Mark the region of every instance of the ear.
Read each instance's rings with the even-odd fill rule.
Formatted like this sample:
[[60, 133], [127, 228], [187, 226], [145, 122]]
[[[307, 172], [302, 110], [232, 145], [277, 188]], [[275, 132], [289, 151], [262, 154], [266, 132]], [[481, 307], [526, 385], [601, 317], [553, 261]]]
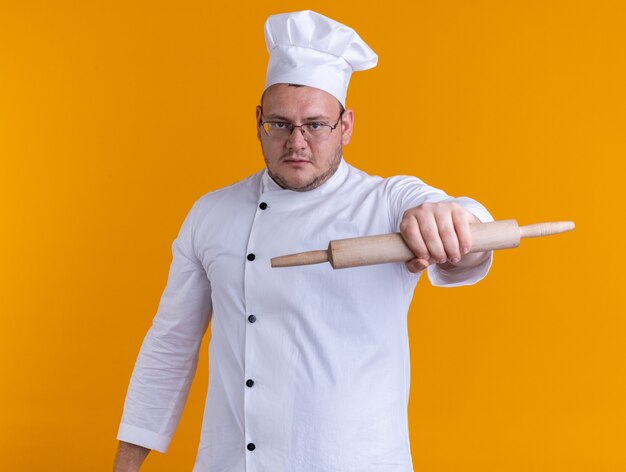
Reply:
[[346, 109], [343, 114], [341, 122], [342, 126], [342, 144], [347, 145], [350, 141], [353, 130], [354, 120], [354, 114], [352, 109]]
[[257, 138], [260, 142], [261, 138], [261, 130], [260, 121], [261, 123], [262, 110], [261, 106], [258, 105], [256, 108], [256, 122], [257, 134]]

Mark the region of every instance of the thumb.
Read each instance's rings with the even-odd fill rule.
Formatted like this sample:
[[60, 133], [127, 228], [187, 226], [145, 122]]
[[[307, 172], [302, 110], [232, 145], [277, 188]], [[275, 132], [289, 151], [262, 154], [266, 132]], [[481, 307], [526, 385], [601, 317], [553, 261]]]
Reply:
[[429, 265], [428, 261], [423, 259], [413, 258], [415, 259], [410, 260], [406, 262], [406, 266], [409, 271], [413, 273], [417, 273], [422, 271], [428, 267]]

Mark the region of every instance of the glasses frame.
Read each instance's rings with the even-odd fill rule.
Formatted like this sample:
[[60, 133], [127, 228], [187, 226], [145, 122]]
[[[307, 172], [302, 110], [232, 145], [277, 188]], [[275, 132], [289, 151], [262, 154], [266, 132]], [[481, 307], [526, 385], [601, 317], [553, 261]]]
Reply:
[[[266, 136], [271, 138], [276, 139], [278, 138], [269, 134], [266, 130], [263, 125], [265, 124], [280, 123], [284, 123], [290, 127], [289, 134], [283, 139], [289, 139], [292, 135], [295, 128], [300, 128], [300, 131], [304, 139], [307, 141], [311, 140], [311, 139], [313, 135], [306, 133], [303, 127], [315, 123], [304, 123], [300, 125], [294, 125], [296, 124], [280, 121], [264, 121], [262, 118], [263, 112], [263, 108], [259, 106], [261, 113], [261, 119], [259, 125], [263, 130]], [[317, 123], [321, 126], [330, 128], [330, 133], [328, 134], [328, 138], [337, 127], [340, 122], [345, 111], [345, 109], [343, 109], [334, 125], [332, 125], [321, 123]]]

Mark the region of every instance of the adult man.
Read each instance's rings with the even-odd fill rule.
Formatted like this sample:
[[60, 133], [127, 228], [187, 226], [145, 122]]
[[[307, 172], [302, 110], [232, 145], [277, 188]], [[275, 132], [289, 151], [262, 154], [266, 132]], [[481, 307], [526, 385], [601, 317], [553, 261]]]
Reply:
[[[173, 259], [167, 285], [152, 326], [145, 339], [131, 381], [118, 437], [122, 442], [116, 463], [116, 471], [138, 470], [149, 449], [165, 451], [176, 426], [195, 370], [199, 344], [210, 320], [212, 324], [209, 391], [195, 471], [263, 472], [364, 471], [407, 472], [412, 470], [406, 416], [410, 370], [405, 316], [420, 272], [428, 267], [430, 280], [439, 286], [474, 283], [485, 275], [491, 263], [490, 253], [466, 254], [471, 245], [469, 223], [492, 219], [480, 204], [467, 198], [453, 199], [413, 177], [377, 178], [349, 166], [342, 158], [342, 147], [350, 142], [355, 115], [343, 105], [351, 71], [374, 67], [377, 57], [353, 30], [315, 13], [306, 11], [269, 17], [265, 27], [270, 59], [264, 95], [256, 111], [257, 131], [267, 168], [237, 184], [203, 195], [190, 210], [173, 245]], [[324, 266], [271, 269], [270, 257], [324, 246], [328, 240], [400, 230], [417, 257], [406, 264], [390, 264], [339, 271]]]

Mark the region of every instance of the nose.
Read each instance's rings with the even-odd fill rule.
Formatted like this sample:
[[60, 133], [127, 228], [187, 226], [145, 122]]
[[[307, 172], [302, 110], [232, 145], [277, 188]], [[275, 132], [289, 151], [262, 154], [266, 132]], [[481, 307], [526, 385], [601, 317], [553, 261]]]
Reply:
[[308, 144], [304, 137], [304, 130], [300, 127], [294, 127], [286, 143], [289, 149], [301, 149], [307, 147]]

